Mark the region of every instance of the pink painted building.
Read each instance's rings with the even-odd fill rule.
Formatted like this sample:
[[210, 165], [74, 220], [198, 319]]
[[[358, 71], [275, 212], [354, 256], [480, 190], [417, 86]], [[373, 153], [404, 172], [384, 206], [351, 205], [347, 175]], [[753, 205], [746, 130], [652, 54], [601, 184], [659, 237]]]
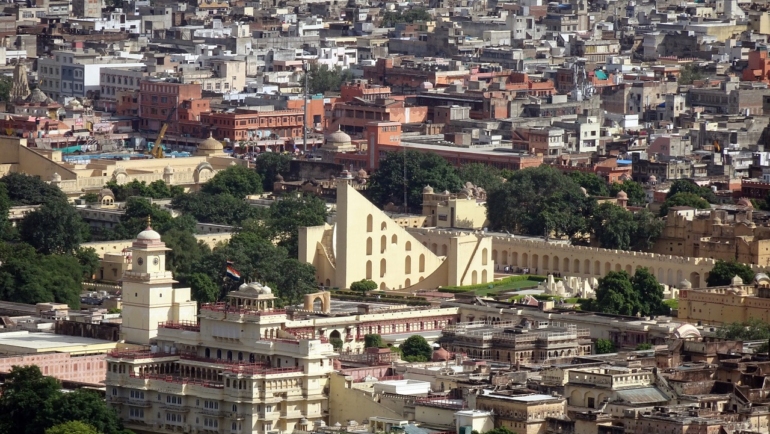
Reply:
[[5, 373], [10, 372], [13, 366], [24, 366], [37, 365], [44, 375], [52, 376], [62, 381], [70, 381], [98, 385], [104, 385], [106, 375], [105, 360], [106, 354], [78, 356], [72, 356], [68, 353], [42, 353], [27, 355], [0, 357], [0, 372]]

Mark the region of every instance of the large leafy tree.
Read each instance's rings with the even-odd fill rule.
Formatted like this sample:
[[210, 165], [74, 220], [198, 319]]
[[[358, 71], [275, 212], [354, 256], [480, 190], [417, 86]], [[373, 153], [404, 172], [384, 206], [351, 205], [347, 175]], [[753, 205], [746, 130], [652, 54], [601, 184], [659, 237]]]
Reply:
[[669, 313], [670, 308], [664, 304], [663, 288], [658, 282], [654, 275], [646, 268], [641, 268], [636, 270], [635, 274], [631, 279], [631, 283], [634, 290], [638, 295], [641, 304], [639, 313], [643, 315], [660, 315]]
[[180, 186], [170, 186], [162, 180], [157, 180], [149, 184], [144, 181], [134, 180], [125, 184], [119, 184], [112, 180], [105, 185], [112, 191], [116, 201], [122, 202], [127, 200], [130, 197], [136, 196], [155, 199], [163, 199], [175, 197], [184, 193], [184, 189]]
[[587, 193], [592, 196], [596, 196], [605, 197], [609, 195], [609, 188], [606, 180], [594, 173], [588, 172], [575, 171], [569, 173], [568, 176], [578, 183], [581, 187], [585, 188]]
[[44, 203], [40, 208], [26, 216], [20, 223], [19, 233], [21, 240], [28, 243], [44, 254], [59, 253], [73, 253], [81, 243], [89, 240], [90, 236], [88, 225], [84, 222], [76, 209], [64, 200], [58, 199]]
[[228, 194], [237, 198], [242, 199], [249, 195], [259, 194], [263, 192], [262, 181], [262, 177], [254, 170], [238, 165], [233, 165], [224, 170], [220, 171], [211, 179], [202, 186], [201, 191], [210, 195]]
[[263, 184], [263, 191], [273, 191], [273, 184], [278, 174], [285, 176], [289, 170], [289, 164], [292, 159], [292, 155], [272, 152], [263, 152], [257, 157], [255, 163], [257, 173], [261, 176]]
[[610, 196], [615, 197], [620, 191], [624, 191], [628, 196], [628, 204], [634, 206], [645, 206], [647, 203], [647, 197], [642, 185], [632, 180], [624, 180], [626, 181], [613, 183], [610, 186]]
[[339, 66], [332, 68], [325, 64], [319, 65], [314, 63], [309, 65], [308, 76], [308, 89], [310, 94], [322, 94], [329, 91], [339, 91], [342, 84], [350, 81], [354, 78], [351, 71], [347, 69], [343, 69]]
[[10, 249], [5, 249], [0, 267], [0, 299], [7, 301], [31, 304], [46, 302], [66, 303], [73, 309], [79, 308], [79, 296], [82, 289], [82, 282], [84, 270], [77, 257], [70, 255], [45, 255], [36, 253], [32, 247], [26, 244], [19, 244]]
[[247, 219], [260, 217], [260, 208], [250, 206], [243, 198], [236, 197], [228, 193], [214, 194], [210, 194], [202, 192], [195, 192], [175, 197], [172, 201], [172, 207], [184, 214], [189, 215], [199, 222], [206, 223], [229, 225], [238, 225]]
[[382, 27], [393, 27], [398, 23], [413, 23], [419, 21], [425, 22], [433, 19], [429, 12], [423, 8], [414, 8], [404, 11], [388, 11], [383, 14]]
[[698, 209], [709, 209], [711, 204], [697, 194], [686, 192], [680, 192], [666, 199], [660, 209], [660, 215], [665, 217], [668, 213], [668, 210], [672, 207], [684, 206], [691, 207]]
[[662, 233], [663, 222], [648, 211], [644, 210], [634, 213], [609, 202], [605, 202], [596, 207], [589, 221], [589, 225], [592, 238], [601, 248], [627, 250], [645, 250], [651, 248], [655, 241]]
[[624, 271], [611, 271], [605, 276], [599, 279], [599, 283], [596, 292], [595, 306], [600, 312], [632, 316], [639, 312], [642, 307], [639, 295], [634, 289], [632, 285], [630, 276]]
[[298, 233], [300, 227], [317, 226], [325, 224], [327, 214], [326, 203], [314, 195], [288, 195], [271, 205], [268, 223], [279, 245], [286, 248], [290, 257], [298, 257]]
[[78, 421], [69, 421], [54, 426], [46, 430], [44, 434], [100, 434], [100, 432], [95, 428], [91, 425]]
[[488, 192], [499, 188], [505, 180], [503, 171], [493, 166], [480, 163], [469, 163], [460, 167], [458, 174], [462, 182], [470, 182], [476, 186], [484, 189]]
[[166, 263], [168, 268], [176, 275], [188, 274], [194, 272], [193, 265], [205, 255], [210, 253], [210, 249], [205, 243], [198, 241], [192, 233], [188, 231], [179, 229], [172, 229], [162, 234], [162, 240], [170, 250], [166, 255]]
[[591, 214], [595, 203], [594, 199], [586, 197], [576, 182], [550, 166], [542, 166], [534, 168], [528, 168], [513, 173], [506, 183], [488, 195], [487, 202], [487, 216], [491, 226], [496, 229], [532, 235], [554, 234], [558, 236], [566, 235], [571, 237], [587, 228], [586, 217]]
[[201, 273], [193, 273], [193, 274], [180, 277], [180, 283], [187, 285], [191, 288], [191, 292], [192, 298], [200, 303], [208, 303], [217, 301], [220, 295], [220, 291], [219, 287], [207, 274]]
[[134, 239], [136, 235], [147, 227], [149, 216], [152, 228], [156, 231], [161, 234], [173, 229], [177, 229], [193, 233], [196, 231], [196, 221], [192, 216], [186, 215], [182, 215], [176, 218], [172, 217], [171, 213], [144, 198], [136, 197], [131, 197], [126, 202], [126, 208], [125, 213], [121, 216], [119, 224], [110, 231], [103, 231], [94, 235], [94, 238], [111, 240], [118, 239]]
[[33, 365], [24, 367], [14, 366], [6, 377], [0, 389], [0, 432], [4, 433], [33, 434], [40, 434], [48, 427], [53, 425], [44, 419], [45, 415], [54, 412], [54, 404], [60, 393], [60, 385], [57, 380], [51, 377], [44, 377], [37, 366]]
[[413, 335], [405, 340], [403, 344], [400, 345], [401, 352], [404, 360], [413, 362], [430, 361], [432, 354], [432, 348], [425, 338], [419, 335]]
[[596, 350], [597, 354], [605, 354], [614, 353], [616, 350], [615, 346], [613, 342], [607, 339], [598, 339], [596, 342]]
[[692, 180], [680, 179], [673, 182], [666, 196], [667, 199], [679, 193], [692, 193], [704, 199], [710, 203], [717, 203], [717, 198], [713, 191], [708, 187], [702, 187], [694, 183]]
[[[369, 187], [366, 191], [371, 201], [381, 207], [391, 202], [396, 205], [403, 205], [404, 189], [406, 185], [408, 205], [411, 211], [421, 210], [423, 188], [429, 185], [436, 191], [456, 191], [461, 188], [462, 182], [455, 169], [443, 158], [436, 154], [413, 151], [406, 151], [405, 155], [401, 152], [388, 153], [385, 157], [381, 159], [379, 169], [372, 174]], [[404, 164], [406, 164], [406, 175], [404, 171]]]
[[30, 205], [36, 205], [51, 202], [57, 200], [67, 201], [66, 196], [59, 188], [44, 181], [38, 177], [20, 173], [12, 172], [0, 178], [0, 183], [5, 184], [8, 196], [13, 206]]
[[101, 259], [94, 248], [85, 248], [81, 247], [75, 251], [74, 255], [81, 266], [84, 280], [91, 280], [98, 270], [100, 265]]
[[749, 265], [735, 261], [728, 261], [718, 260], [710, 272], [706, 281], [708, 287], [721, 286], [729, 285], [734, 277], [737, 276], [741, 278], [745, 284], [750, 284], [754, 279], [755, 273]]
[[[61, 386], [55, 378], [43, 376], [37, 365], [22, 367], [14, 366], [0, 389], [0, 433], [39, 434], [48, 433], [47, 429], [53, 429], [52, 433], [71, 433], [63, 428], [74, 429], [75, 424], [64, 425], [72, 421], [80, 421], [95, 428], [94, 432], [105, 434], [132, 434], [123, 428], [116, 412], [95, 392], [82, 389], [69, 393], [64, 393], [60, 390]], [[74, 434], [81, 434], [77, 430]]]

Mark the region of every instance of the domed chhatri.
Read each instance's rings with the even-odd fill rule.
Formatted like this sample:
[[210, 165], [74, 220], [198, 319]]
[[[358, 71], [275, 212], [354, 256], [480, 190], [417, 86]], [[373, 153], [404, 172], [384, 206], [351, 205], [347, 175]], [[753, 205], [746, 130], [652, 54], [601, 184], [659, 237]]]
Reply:
[[337, 148], [345, 146], [350, 146], [352, 140], [350, 136], [339, 129], [339, 130], [325, 136], [325, 146]]
[[143, 231], [137, 235], [137, 241], [160, 241], [161, 237], [159, 233], [155, 231], [149, 226]]
[[427, 186], [423, 188], [423, 194], [432, 194], [434, 193], [434, 189], [429, 185], [427, 185]]
[[692, 289], [692, 285], [689, 280], [685, 279], [681, 281], [679, 285], [679, 289]]
[[213, 133], [210, 132], [209, 137], [199, 144], [195, 152], [196, 156], [205, 156], [224, 153], [224, 148], [221, 142], [213, 138]]
[[742, 207], [750, 209], [754, 208], [752, 203], [751, 203], [750, 199], [746, 198], [742, 198], [737, 201], [736, 205]]
[[616, 196], [619, 199], [628, 199], [628, 196], [626, 192], [622, 190], [618, 192]]

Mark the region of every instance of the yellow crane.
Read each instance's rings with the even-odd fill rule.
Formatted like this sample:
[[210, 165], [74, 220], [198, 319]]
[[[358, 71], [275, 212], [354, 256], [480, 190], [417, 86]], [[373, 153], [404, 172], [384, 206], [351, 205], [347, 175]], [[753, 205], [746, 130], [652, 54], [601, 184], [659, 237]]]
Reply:
[[166, 120], [163, 124], [155, 141], [153, 148], [150, 152], [150, 155], [154, 158], [164, 158], [164, 153], [162, 145], [163, 138], [164, 138], [170, 122], [172, 117], [176, 110], [175, 106], [168, 115]]

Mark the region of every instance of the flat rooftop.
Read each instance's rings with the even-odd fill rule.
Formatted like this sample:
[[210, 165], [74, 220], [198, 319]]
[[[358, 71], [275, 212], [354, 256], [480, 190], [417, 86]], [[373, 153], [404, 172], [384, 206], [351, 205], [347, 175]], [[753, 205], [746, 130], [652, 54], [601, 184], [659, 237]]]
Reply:
[[97, 353], [106, 352], [116, 347], [116, 342], [104, 340], [74, 336], [53, 334], [51, 333], [33, 333], [26, 331], [13, 331], [15, 332], [0, 333], [0, 353], [9, 354], [23, 354], [49, 352], [84, 353]]

